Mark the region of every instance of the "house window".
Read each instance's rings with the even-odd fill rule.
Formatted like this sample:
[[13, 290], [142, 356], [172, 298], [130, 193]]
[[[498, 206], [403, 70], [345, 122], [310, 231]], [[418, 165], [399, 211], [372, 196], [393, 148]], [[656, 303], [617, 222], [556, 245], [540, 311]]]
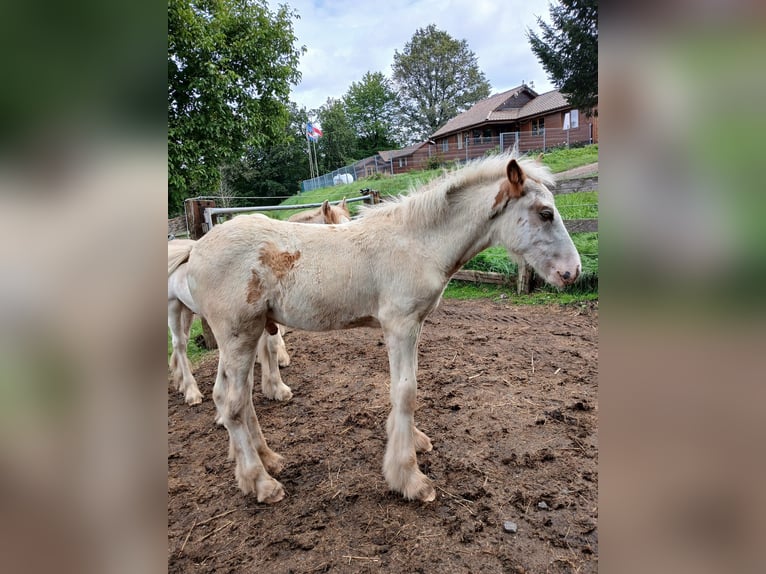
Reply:
[[442, 152], [448, 152], [449, 150], [449, 142], [448, 138], [444, 138], [446, 139], [442, 140]]
[[462, 149], [463, 147], [463, 134], [458, 134], [457, 137], [457, 147], [458, 149]]
[[405, 158], [399, 158], [398, 163], [399, 168], [402, 168], [406, 166], [407, 164], [407, 159]]
[[543, 135], [544, 131], [544, 118], [538, 118], [532, 120], [531, 125], [531, 131], [532, 135]]

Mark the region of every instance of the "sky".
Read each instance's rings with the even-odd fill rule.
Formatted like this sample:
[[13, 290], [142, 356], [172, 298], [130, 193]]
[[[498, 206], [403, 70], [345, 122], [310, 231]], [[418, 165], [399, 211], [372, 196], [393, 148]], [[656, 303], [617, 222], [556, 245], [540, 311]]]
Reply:
[[549, 23], [549, 0], [275, 0], [268, 0], [273, 9], [280, 4], [289, 4], [301, 17], [293, 22], [297, 46], [305, 46], [307, 50], [300, 60], [301, 82], [292, 89], [291, 100], [309, 110], [318, 108], [330, 98], [339, 98], [347, 92], [352, 82], [359, 82], [366, 72], [381, 72], [391, 79], [394, 51], [402, 52], [417, 30], [432, 24], [458, 41], [465, 40], [490, 84], [492, 94], [508, 90], [521, 84], [533, 82], [535, 91], [542, 93], [555, 89], [530, 47], [525, 33], [529, 27], [538, 33], [537, 16]]

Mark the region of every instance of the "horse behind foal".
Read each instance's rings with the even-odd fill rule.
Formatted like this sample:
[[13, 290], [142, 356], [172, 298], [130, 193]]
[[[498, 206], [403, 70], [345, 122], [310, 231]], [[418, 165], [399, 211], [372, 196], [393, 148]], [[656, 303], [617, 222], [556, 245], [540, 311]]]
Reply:
[[[168, 242], [168, 325], [171, 331], [172, 347], [170, 367], [176, 388], [184, 394], [186, 404], [195, 405], [202, 402], [203, 396], [193, 375], [187, 354], [188, 343], [194, 314], [201, 314], [193, 300], [188, 286], [185, 261], [195, 241], [186, 239], [174, 239]], [[318, 208], [293, 215], [290, 220], [305, 223], [328, 224], [339, 224], [350, 220], [350, 212], [345, 200], [334, 206], [326, 201]], [[281, 327], [272, 335], [264, 335], [260, 340], [259, 353], [267, 353], [282, 367], [289, 366], [290, 360], [281, 332]], [[275, 382], [271, 379], [267, 385], [262, 385], [263, 392], [270, 400], [288, 400], [292, 395], [291, 390], [286, 385]]]
[[[452, 274], [477, 253], [493, 245], [504, 245], [515, 258], [523, 258], [548, 282], [561, 288], [575, 281], [580, 273], [580, 258], [564, 226], [548, 187], [554, 183], [549, 171], [530, 160], [520, 160], [508, 154], [501, 154], [468, 164], [395, 201], [363, 211], [363, 217], [341, 226], [302, 226], [260, 217], [241, 216], [214, 228], [190, 250], [187, 269], [191, 293], [208, 320], [221, 349], [218, 373], [213, 393], [219, 417], [228, 430], [238, 486], [245, 493], [255, 492], [259, 502], [275, 503], [284, 497], [283, 486], [271, 476], [282, 469], [282, 458], [268, 447], [252, 404], [252, 364], [263, 329], [276, 323], [304, 330], [322, 331], [367, 326], [381, 326], [389, 356], [391, 410], [387, 422], [387, 441], [382, 470], [389, 487], [407, 499], [434, 500], [436, 493], [431, 481], [418, 469], [416, 452], [431, 450], [430, 438], [415, 426], [417, 345], [424, 319], [436, 306]], [[262, 355], [262, 385], [282, 384], [277, 363]], [[387, 246], [370, 256], [369, 243]]]

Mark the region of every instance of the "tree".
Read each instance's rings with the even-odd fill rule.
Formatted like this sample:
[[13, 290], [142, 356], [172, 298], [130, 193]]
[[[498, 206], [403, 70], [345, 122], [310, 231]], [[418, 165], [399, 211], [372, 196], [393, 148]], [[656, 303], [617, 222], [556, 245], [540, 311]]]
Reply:
[[413, 135], [420, 139], [426, 138], [453, 117], [465, 111], [477, 102], [488, 97], [491, 88], [483, 72], [479, 69], [476, 55], [469, 49], [466, 40], [455, 40], [450, 35], [431, 24], [426, 28], [417, 30], [402, 52], [394, 51], [393, 78], [403, 102], [403, 113], [410, 122]]
[[526, 32], [532, 49], [553, 82], [573, 107], [585, 110], [587, 116], [592, 116], [598, 103], [598, 0], [559, 0], [558, 5], [550, 4], [551, 26], [538, 17], [537, 21], [542, 31], [542, 39], [530, 29]]
[[343, 98], [349, 122], [357, 135], [357, 145], [358, 153], [363, 157], [367, 157], [381, 151], [400, 147], [400, 140], [398, 126], [400, 105], [398, 97], [390, 81], [380, 72], [367, 72], [360, 82], [353, 82]]
[[346, 109], [343, 100], [329, 99], [318, 111], [318, 118], [324, 134], [317, 143], [320, 172], [325, 173], [345, 166], [358, 159], [356, 144], [357, 137], [346, 113]]
[[305, 109], [298, 109], [294, 103], [290, 103], [289, 112], [289, 121], [282, 139], [268, 147], [249, 147], [239, 161], [232, 163], [223, 170], [222, 187], [228, 190], [230, 195], [237, 197], [268, 197], [294, 195], [300, 191], [300, 181], [310, 178], [304, 131], [307, 114]]
[[267, 0], [168, 0], [168, 194], [169, 210], [177, 209], [185, 197], [199, 193], [210, 193], [219, 188], [222, 166], [237, 161], [246, 147], [257, 148], [282, 139], [288, 118], [287, 103], [291, 85], [299, 82], [298, 59], [304, 49], [296, 49], [291, 19], [295, 16], [287, 6], [280, 6], [275, 13], [270, 10]]

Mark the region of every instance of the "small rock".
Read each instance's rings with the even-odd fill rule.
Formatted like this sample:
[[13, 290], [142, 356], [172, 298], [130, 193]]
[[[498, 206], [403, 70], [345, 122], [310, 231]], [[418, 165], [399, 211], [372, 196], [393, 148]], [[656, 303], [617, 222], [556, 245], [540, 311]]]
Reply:
[[516, 533], [518, 529], [517, 525], [515, 522], [509, 521], [505, 521], [503, 524], [503, 528], [505, 532], [512, 533]]
[[546, 510], [549, 508], [546, 502], [544, 501], [540, 501], [537, 506], [538, 506], [539, 509]]

